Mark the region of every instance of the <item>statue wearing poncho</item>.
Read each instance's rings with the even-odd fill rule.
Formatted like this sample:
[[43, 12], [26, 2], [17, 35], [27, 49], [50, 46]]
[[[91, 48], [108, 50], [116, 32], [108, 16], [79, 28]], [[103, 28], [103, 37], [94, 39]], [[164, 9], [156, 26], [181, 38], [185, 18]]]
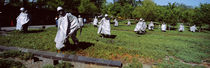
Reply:
[[114, 25], [116, 28], [118, 26], [118, 22], [116, 18], [114, 20], [115, 24]]
[[131, 24], [130, 20], [129, 19], [127, 25], [130, 26]]
[[146, 32], [147, 25], [145, 21], [143, 19], [143, 26], [142, 24], [143, 28], [142, 31], [145, 32]]
[[164, 33], [166, 31], [166, 27], [167, 28], [165, 23], [164, 22], [161, 26], [161, 29]]
[[82, 19], [80, 15], [78, 16], [79, 24], [82, 28], [84, 26], [83, 21], [83, 17]]
[[103, 17], [99, 23], [98, 34], [107, 35], [111, 35], [110, 30], [111, 32], [110, 21], [107, 16], [109, 15], [106, 14], [104, 18]]
[[76, 37], [77, 30], [80, 28], [80, 24], [78, 23], [78, 19], [70, 13], [66, 13], [65, 16], [61, 16], [58, 20], [58, 29], [55, 39], [56, 44], [56, 48], [60, 50], [61, 48], [65, 46], [64, 43], [69, 40], [65, 40], [68, 39], [69, 35], [70, 36], [75, 44], [79, 43], [78, 42], [78, 39]]
[[184, 25], [182, 24], [180, 24], [179, 29], [180, 32], [184, 31]]
[[191, 32], [195, 32], [197, 30], [196, 25], [192, 26], [191, 25], [190, 30]]
[[[21, 31], [23, 27], [25, 27], [25, 26], [22, 26], [28, 23], [30, 19], [29, 19], [29, 16], [26, 10], [26, 12], [24, 8], [19, 9], [21, 10], [21, 12], [19, 15], [16, 19], [17, 20], [17, 24], [16, 24], [16, 30], [18, 30]], [[26, 27], [27, 27], [27, 26]]]
[[95, 26], [97, 26], [98, 20], [96, 17], [96, 15], [93, 22], [94, 27]]
[[154, 25], [152, 21], [151, 22], [148, 26], [149, 31], [150, 30], [153, 30], [154, 29]]
[[137, 34], [141, 34], [145, 32], [146, 28], [146, 23], [144, 22], [143, 21], [142, 17], [136, 25], [135, 29], [134, 30]]

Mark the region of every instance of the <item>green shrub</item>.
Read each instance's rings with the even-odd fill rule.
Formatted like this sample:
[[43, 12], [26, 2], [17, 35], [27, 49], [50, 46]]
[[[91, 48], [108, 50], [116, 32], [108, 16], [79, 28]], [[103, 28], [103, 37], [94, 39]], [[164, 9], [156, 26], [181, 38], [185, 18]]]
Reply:
[[71, 63], [65, 62], [63, 62], [58, 64], [54, 67], [57, 68], [73, 68], [73, 65]]
[[54, 66], [50, 64], [47, 64], [42, 67], [43, 68], [54, 68]]
[[13, 57], [11, 58], [17, 57], [23, 54], [19, 51], [9, 50], [11, 51], [6, 51], [1, 54], [0, 53], [0, 57], [4, 58]]
[[169, 60], [165, 60], [157, 65], [158, 68], [206, 68], [203, 66], [192, 66], [188, 64], [185, 64], [173, 58], [169, 58]]
[[10, 58], [8, 57], [15, 58], [16, 57], [21, 59], [24, 60], [28, 60], [33, 58], [33, 54], [29, 53], [24, 53], [20, 51], [16, 51], [12, 50], [10, 51], [6, 51], [1, 54], [0, 53], [0, 57], [5, 58]]
[[67, 62], [62, 62], [58, 64], [54, 66], [55, 65], [48, 64], [43, 66], [42, 68], [73, 68], [73, 65], [71, 63]]
[[137, 61], [137, 59], [133, 59], [132, 63], [129, 63], [128, 66], [122, 67], [125, 68], [143, 68], [143, 66], [141, 62]]
[[15, 61], [11, 60], [8, 60], [0, 59], [0, 68], [27, 68], [20, 62]]
[[29, 53], [24, 53], [18, 57], [21, 58], [23, 60], [28, 60], [33, 58], [33, 54]]

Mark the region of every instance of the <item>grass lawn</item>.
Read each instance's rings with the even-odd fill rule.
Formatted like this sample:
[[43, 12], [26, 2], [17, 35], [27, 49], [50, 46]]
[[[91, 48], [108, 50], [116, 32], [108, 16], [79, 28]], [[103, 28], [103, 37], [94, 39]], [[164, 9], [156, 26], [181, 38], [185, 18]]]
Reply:
[[[177, 60], [182, 60], [187, 63], [195, 63], [202, 64], [202, 60], [209, 60], [210, 58], [210, 31], [198, 32], [193, 33], [188, 31], [187, 32], [188, 28], [187, 29], [186, 27], [184, 32], [180, 32], [172, 30], [173, 31], [161, 32], [158, 28], [153, 31], [148, 31], [147, 29], [147, 33], [143, 35], [138, 35], [133, 32], [133, 31], [135, 27], [135, 23], [130, 26], [126, 26], [126, 21], [119, 21], [119, 27], [114, 27], [112, 23], [111, 32], [111, 34], [116, 36], [114, 39], [110, 38], [101, 38], [97, 33], [97, 28], [89, 24], [88, 24], [84, 26], [82, 34], [79, 38], [79, 30], [77, 36], [82, 44], [77, 46], [73, 45], [70, 46], [74, 46], [74, 49], [71, 48], [67, 49], [65, 53], [69, 54], [73, 54], [91, 57], [107, 59], [112, 60], [118, 60], [123, 62], [124, 63], [131, 63], [135, 62], [146, 63], [157, 63], [156, 67], [162, 68], [163, 67], [173, 67], [171, 68], [178, 67], [191, 67], [191, 65], [184, 64]], [[10, 36], [0, 36], [0, 45], [11, 46], [15, 46], [40, 50], [52, 51], [54, 52], [56, 51], [54, 39], [57, 31], [57, 27], [53, 27], [45, 30], [41, 32], [35, 33], [23, 33], [15, 31], [9, 32]], [[166, 57], [174, 57], [167, 60], [166, 59], [165, 61]], [[70, 43], [72, 43], [73, 44], [71, 39], [70, 38]], [[193, 66], [196, 67], [202, 67], [200, 66]], [[37, 30], [32, 30], [35, 31], [39, 31]]]

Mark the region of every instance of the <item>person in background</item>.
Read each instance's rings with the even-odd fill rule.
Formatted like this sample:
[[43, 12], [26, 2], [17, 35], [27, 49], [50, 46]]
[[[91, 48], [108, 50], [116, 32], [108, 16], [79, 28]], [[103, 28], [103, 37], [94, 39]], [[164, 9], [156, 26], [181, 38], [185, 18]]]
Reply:
[[102, 39], [104, 36], [111, 35], [111, 29], [110, 24], [110, 20], [107, 13], [106, 15], [105, 13], [105, 17], [101, 19], [100, 23], [99, 21], [99, 25], [98, 32], [97, 33], [102, 35]]
[[28, 25], [30, 20], [29, 15], [27, 12], [28, 11], [24, 9], [26, 8], [21, 7], [23, 8], [20, 8], [21, 13], [19, 15], [16, 19], [17, 20], [16, 29], [17, 30], [25, 32], [27, 32], [28, 29]]
[[76, 39], [77, 32], [80, 27], [80, 25], [76, 16], [75, 16], [70, 13], [66, 13], [62, 7], [58, 7], [57, 10], [57, 11], [60, 16], [58, 20], [58, 28], [56, 36], [54, 41], [55, 41], [58, 54], [59, 52], [60, 54], [61, 50], [65, 45], [64, 43], [69, 43], [69, 42], [68, 38], [71, 37], [75, 45], [79, 44], [79, 42], [77, 38]]

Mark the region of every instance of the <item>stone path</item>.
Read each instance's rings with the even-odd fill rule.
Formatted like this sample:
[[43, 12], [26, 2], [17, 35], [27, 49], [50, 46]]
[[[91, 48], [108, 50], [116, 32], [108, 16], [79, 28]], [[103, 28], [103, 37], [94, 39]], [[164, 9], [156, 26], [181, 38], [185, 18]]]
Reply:
[[208, 68], [210, 68], [210, 63], [204, 62], [202, 60], [202, 63], [188, 63], [183, 61], [183, 60], [176, 58], [173, 56], [168, 56], [164, 59], [169, 60], [169, 58], [173, 58], [176, 59], [184, 64], [191, 65], [192, 66], [196, 66], [196, 65], [200, 66], [204, 66]]
[[[93, 58], [82, 56], [72, 55], [64, 54], [60, 54], [53, 52], [41, 51], [30, 49], [21, 48], [17, 47], [12, 47], [0, 46], [0, 50], [2, 51], [7, 50], [16, 50], [24, 52], [29, 52], [35, 55], [36, 57], [37, 55], [39, 59], [42, 60], [43, 62], [38, 63], [34, 63], [32, 60], [30, 63], [30, 60], [27, 64], [27, 62], [23, 64], [26, 64], [26, 67], [31, 67], [38, 66], [40, 67], [44, 65], [42, 64], [46, 64], [48, 62], [49, 62], [48, 64], [52, 64], [56, 63], [54, 61], [58, 61], [60, 60], [72, 63], [74, 66], [74, 68], [120, 68], [122, 67], [122, 63], [119, 61], [105, 60], [103, 59]], [[45, 62], [44, 62], [45, 60], [47, 61]], [[59, 55], [61, 56], [58, 56]], [[53, 60], [53, 63], [52, 61]]]
[[[30, 26], [27, 28], [32, 29], [40, 29], [44, 28], [55, 27], [55, 25], [39, 25], [35, 26]], [[16, 30], [15, 29], [17, 28], [14, 26], [12, 27], [1, 27], [1, 30], [6, 31]]]

